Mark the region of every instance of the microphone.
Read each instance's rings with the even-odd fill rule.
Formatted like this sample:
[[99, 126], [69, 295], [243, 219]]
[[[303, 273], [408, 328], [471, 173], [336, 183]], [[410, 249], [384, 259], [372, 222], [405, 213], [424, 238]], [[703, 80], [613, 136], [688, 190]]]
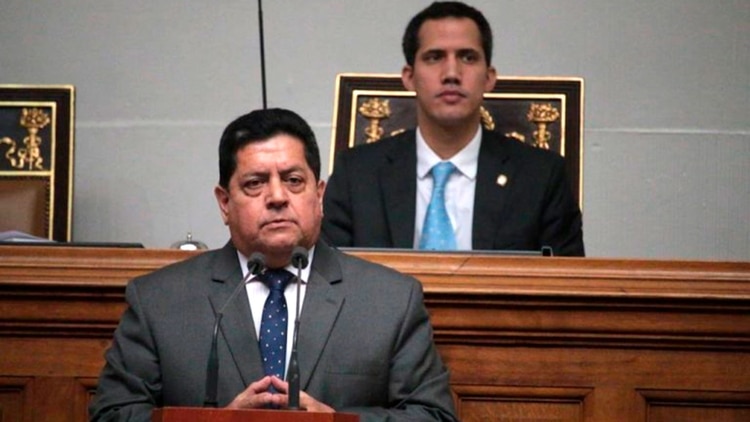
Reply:
[[542, 256], [549, 257], [550, 257], [554, 256], [554, 252], [552, 247], [550, 246], [542, 246], [541, 248]]
[[243, 279], [238, 285], [224, 304], [217, 313], [213, 330], [211, 348], [207, 363], [206, 380], [206, 392], [203, 406], [215, 408], [218, 406], [217, 398], [218, 384], [218, 372], [219, 366], [217, 345], [218, 337], [218, 333], [223, 313], [228, 305], [245, 285], [249, 282], [252, 277], [265, 271], [266, 266], [264, 255], [258, 252], [254, 252], [248, 259], [248, 272]]
[[293, 251], [291, 257], [291, 265], [297, 269], [296, 282], [296, 314], [293, 336], [292, 350], [290, 356], [289, 368], [287, 372], [288, 392], [288, 408], [291, 410], [300, 410], [300, 373], [299, 369], [297, 345], [300, 317], [300, 295], [301, 273], [302, 269], [307, 267], [308, 263], [308, 251], [304, 248], [300, 246], [296, 246]]

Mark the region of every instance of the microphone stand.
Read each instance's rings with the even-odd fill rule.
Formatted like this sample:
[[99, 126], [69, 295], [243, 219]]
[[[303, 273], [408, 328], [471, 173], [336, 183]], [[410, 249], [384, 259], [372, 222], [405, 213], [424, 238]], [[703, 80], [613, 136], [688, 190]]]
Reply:
[[259, 27], [260, 49], [261, 80], [262, 95], [262, 99], [263, 109], [267, 108], [266, 81], [265, 53], [264, 40], [263, 12], [262, 9], [262, 1], [258, 0], [258, 13]]
[[218, 372], [219, 368], [218, 351], [218, 333], [223, 314], [228, 305], [238, 293], [250, 280], [254, 276], [264, 271], [266, 266], [264, 255], [258, 252], [254, 252], [248, 260], [248, 272], [229, 297], [217, 314], [213, 330], [211, 347], [208, 359], [206, 375], [206, 392], [203, 407], [217, 408], [218, 404], [217, 396], [218, 394]]
[[296, 282], [296, 315], [294, 327], [292, 349], [290, 356], [290, 361], [287, 373], [288, 391], [288, 409], [293, 410], [300, 410], [300, 375], [297, 346], [300, 318], [300, 308], [301, 296], [300, 292], [301, 276], [301, 272], [308, 264], [307, 250], [302, 247], [298, 246], [294, 248], [291, 259], [292, 265], [297, 269]]

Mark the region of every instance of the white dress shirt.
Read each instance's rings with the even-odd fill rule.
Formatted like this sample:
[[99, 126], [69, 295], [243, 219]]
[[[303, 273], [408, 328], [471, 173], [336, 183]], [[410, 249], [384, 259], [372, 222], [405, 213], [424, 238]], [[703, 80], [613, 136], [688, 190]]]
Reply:
[[[460, 151], [448, 160], [456, 166], [456, 171], [450, 175], [445, 188], [445, 194], [446, 208], [454, 230], [458, 250], [472, 250], [472, 242], [473, 205], [474, 201], [479, 152], [481, 141], [482, 127], [478, 126], [475, 134], [471, 141]], [[414, 238], [414, 248], [418, 250], [425, 216], [430, 202], [433, 186], [433, 179], [430, 172], [433, 166], [443, 161], [427, 144], [419, 128], [417, 128], [416, 135], [417, 167], [417, 189]]]

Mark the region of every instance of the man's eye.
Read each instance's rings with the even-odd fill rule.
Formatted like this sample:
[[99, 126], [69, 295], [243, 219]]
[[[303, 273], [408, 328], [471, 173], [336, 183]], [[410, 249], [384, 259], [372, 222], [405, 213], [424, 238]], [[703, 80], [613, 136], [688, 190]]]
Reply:
[[291, 191], [296, 193], [304, 190], [305, 184], [305, 180], [303, 177], [295, 176], [291, 176], [285, 179], [286, 184]]
[[461, 56], [461, 60], [466, 63], [474, 63], [478, 61], [479, 60], [479, 56], [477, 54], [473, 53], [468, 53]]
[[243, 189], [250, 190], [254, 190], [259, 189], [262, 185], [263, 184], [261, 180], [255, 179], [250, 179], [252, 180], [248, 180], [243, 183]]
[[435, 53], [428, 53], [423, 56], [423, 59], [425, 62], [432, 63], [439, 61], [441, 57], [439, 54]]

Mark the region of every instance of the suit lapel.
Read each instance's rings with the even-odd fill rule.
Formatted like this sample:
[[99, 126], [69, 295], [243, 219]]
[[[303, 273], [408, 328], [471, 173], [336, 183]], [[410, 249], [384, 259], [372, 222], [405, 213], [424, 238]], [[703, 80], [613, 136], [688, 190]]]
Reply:
[[335, 287], [342, 279], [341, 269], [332, 249], [323, 242], [318, 242], [316, 247], [300, 320], [298, 345], [301, 389], [306, 389], [311, 378], [320, 363], [321, 356], [345, 299]]
[[236, 251], [229, 243], [221, 251], [214, 265], [213, 272], [213, 280], [217, 287], [209, 298], [216, 315], [226, 303], [220, 327], [221, 336], [225, 340], [231, 356], [240, 375], [246, 385], [263, 377], [260, 353], [257, 346], [258, 342], [253, 323], [250, 307], [247, 299], [247, 295], [240, 291], [227, 303], [231, 296], [243, 279]]
[[393, 139], [392, 147], [386, 154], [388, 161], [379, 171], [388, 229], [392, 240], [392, 246], [398, 248], [413, 248], [414, 220], [416, 199], [416, 140], [414, 130], [402, 134]]
[[[510, 157], [508, 150], [504, 144], [509, 141], [502, 138], [495, 132], [483, 130], [478, 163], [477, 179], [476, 183], [472, 235], [472, 249], [485, 250], [493, 249], [494, 237], [501, 222], [502, 211], [507, 202], [510, 188], [516, 168]], [[504, 176], [505, 182], [504, 187], [498, 180]]]

